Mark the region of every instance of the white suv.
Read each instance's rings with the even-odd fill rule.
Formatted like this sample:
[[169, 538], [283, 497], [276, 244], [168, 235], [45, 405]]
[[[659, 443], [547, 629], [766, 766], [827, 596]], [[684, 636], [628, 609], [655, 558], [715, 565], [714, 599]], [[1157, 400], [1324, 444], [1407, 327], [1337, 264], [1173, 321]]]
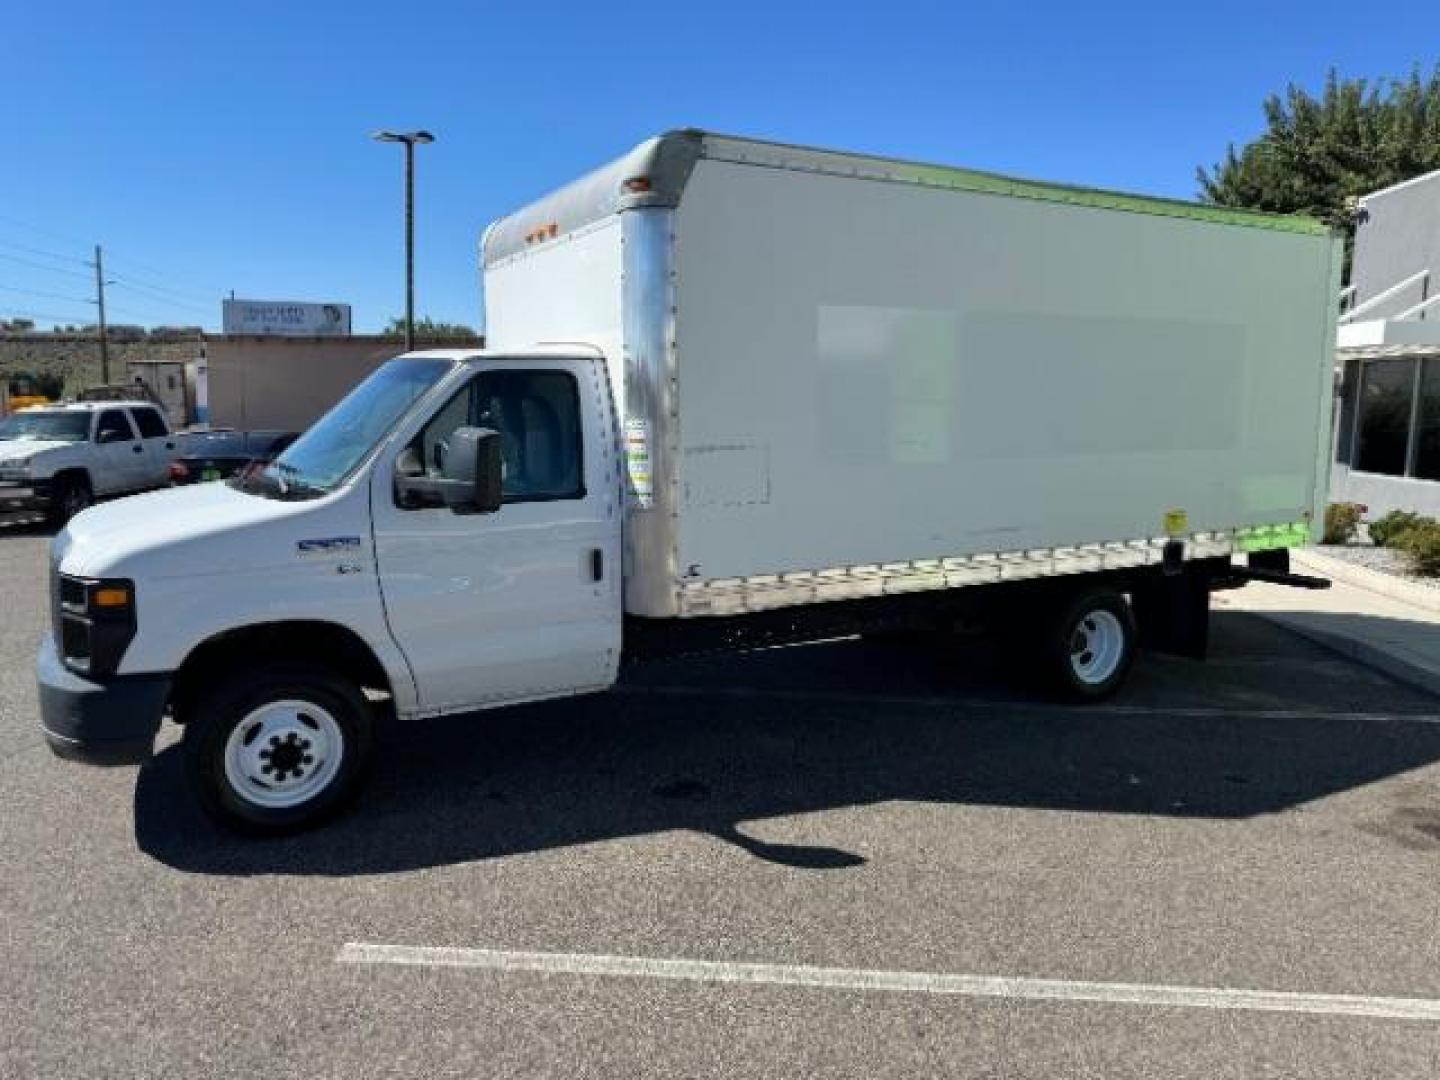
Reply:
[[23, 409], [0, 421], [0, 511], [44, 510], [55, 524], [62, 524], [100, 498], [166, 486], [169, 466], [176, 456], [176, 443], [162, 412], [151, 403], [138, 401], [75, 402]]

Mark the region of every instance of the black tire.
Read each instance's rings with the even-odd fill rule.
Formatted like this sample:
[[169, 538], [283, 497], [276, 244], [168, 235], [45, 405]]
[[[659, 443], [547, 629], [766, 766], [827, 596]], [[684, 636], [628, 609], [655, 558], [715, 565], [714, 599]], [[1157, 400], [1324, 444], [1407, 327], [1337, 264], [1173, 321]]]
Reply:
[[[373, 746], [374, 712], [357, 686], [325, 668], [302, 663], [272, 662], [230, 675], [186, 710], [183, 749], [187, 777], [202, 809], [217, 822], [236, 831], [254, 835], [280, 835], [314, 826], [341, 810], [357, 794], [368, 771]], [[250, 759], [257, 732], [263, 732], [268, 721], [256, 720], [268, 704], [277, 718], [287, 712], [274, 703], [293, 701], [312, 707], [294, 709], [298, 723], [288, 735], [280, 719], [270, 725], [279, 735], [262, 736], [273, 747], [279, 739], [291, 743], [294, 760], [283, 762], [279, 774], [293, 784], [303, 779], [302, 768], [310, 768], [310, 743], [290, 737], [297, 730], [302, 737], [338, 729], [339, 759], [329, 780], [294, 805], [264, 805], [255, 799], [275, 796], [257, 770], [234, 767], [249, 783], [237, 787], [226, 764], [232, 735], [250, 717], [251, 736], [238, 735], [237, 755]], [[325, 759], [313, 762], [315, 772], [326, 768]], [[316, 744], [329, 746], [337, 737], [333, 734]], [[252, 752], [269, 758], [270, 750], [261, 748]], [[275, 773], [269, 762], [259, 769]]]
[[93, 492], [88, 478], [82, 474], [64, 474], [56, 480], [52, 493], [51, 505], [48, 516], [50, 523], [57, 527], [63, 527], [77, 514], [94, 504]]
[[1136, 649], [1136, 623], [1130, 604], [1122, 594], [1108, 589], [1092, 589], [1074, 594], [1052, 608], [1042, 643], [1042, 663], [1049, 684], [1062, 699], [1077, 702], [1096, 702], [1112, 696], [1124, 682], [1133, 663]]

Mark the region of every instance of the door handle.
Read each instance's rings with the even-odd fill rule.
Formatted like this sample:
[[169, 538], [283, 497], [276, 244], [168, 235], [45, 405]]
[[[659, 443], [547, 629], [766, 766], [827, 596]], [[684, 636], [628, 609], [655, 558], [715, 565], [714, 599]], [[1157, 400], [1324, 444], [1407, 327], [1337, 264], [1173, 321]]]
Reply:
[[172, 450], [175, 448], [173, 442], [167, 442], [164, 447], [168, 450]]
[[143, 446], [138, 444], [132, 446], [132, 451], [137, 454], [143, 452]]
[[590, 566], [592, 581], [598, 582], [603, 580], [604, 572], [604, 559], [603, 550], [599, 548], [593, 548], [590, 552]]

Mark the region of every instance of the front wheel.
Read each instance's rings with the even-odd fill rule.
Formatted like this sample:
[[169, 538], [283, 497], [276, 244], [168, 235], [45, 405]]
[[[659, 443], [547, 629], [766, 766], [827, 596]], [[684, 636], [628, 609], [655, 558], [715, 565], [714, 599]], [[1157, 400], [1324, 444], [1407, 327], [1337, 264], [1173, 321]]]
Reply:
[[94, 501], [92, 490], [88, 480], [82, 475], [62, 475], [56, 482], [49, 517], [52, 525], [62, 527], [78, 514], [92, 505]]
[[293, 663], [275, 663], [231, 676], [197, 702], [185, 720], [184, 753], [189, 780], [204, 811], [225, 826], [247, 833], [280, 834], [307, 828], [334, 814], [357, 793], [367, 769], [373, 737], [373, 711], [358, 688], [323, 668]]
[[1076, 701], [1097, 701], [1112, 695], [1123, 682], [1134, 659], [1136, 638], [1135, 621], [1130, 605], [1122, 594], [1108, 590], [1090, 590], [1075, 596], [1055, 609], [1046, 635], [1044, 660], [1052, 681], [1063, 697]]

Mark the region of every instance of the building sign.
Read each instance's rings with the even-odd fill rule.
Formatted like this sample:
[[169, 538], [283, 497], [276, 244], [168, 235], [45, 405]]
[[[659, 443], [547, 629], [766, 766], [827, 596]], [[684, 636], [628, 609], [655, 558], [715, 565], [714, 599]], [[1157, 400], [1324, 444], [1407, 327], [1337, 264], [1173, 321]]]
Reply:
[[348, 336], [351, 332], [351, 307], [347, 304], [331, 304], [300, 302], [246, 300], [223, 300], [223, 332], [227, 334], [253, 335], [324, 336]]

